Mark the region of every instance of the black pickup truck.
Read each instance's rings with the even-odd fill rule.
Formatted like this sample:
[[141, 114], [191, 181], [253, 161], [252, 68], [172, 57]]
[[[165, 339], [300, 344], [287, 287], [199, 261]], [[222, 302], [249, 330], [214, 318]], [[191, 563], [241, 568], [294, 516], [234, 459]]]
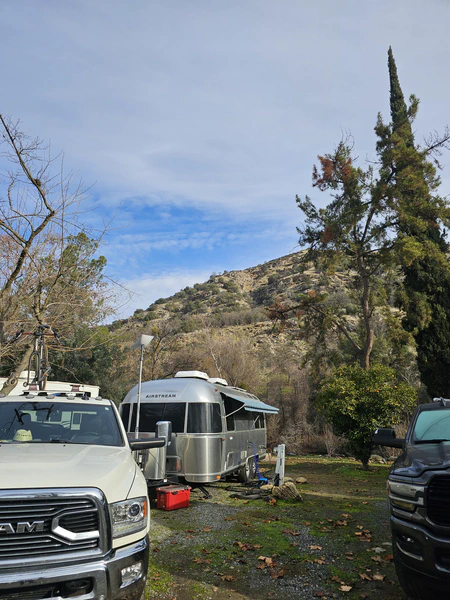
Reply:
[[402, 448], [402, 452], [395, 461], [389, 475], [387, 485], [391, 514], [393, 552], [397, 576], [404, 590], [410, 598], [418, 600], [450, 599], [450, 399], [436, 398], [432, 403], [420, 405], [416, 410], [412, 419], [405, 439], [396, 438], [394, 429], [377, 429], [373, 437], [373, 444]]

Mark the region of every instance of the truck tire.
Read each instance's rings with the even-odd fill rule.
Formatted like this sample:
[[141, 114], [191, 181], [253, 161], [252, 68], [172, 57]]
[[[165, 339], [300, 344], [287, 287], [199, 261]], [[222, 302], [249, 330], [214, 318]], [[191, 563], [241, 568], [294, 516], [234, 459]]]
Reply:
[[245, 464], [239, 468], [238, 473], [238, 481], [242, 483], [250, 483], [254, 479], [255, 473], [255, 466], [254, 457], [252, 456], [246, 460]]
[[440, 595], [440, 591], [434, 587], [430, 583], [429, 579], [404, 566], [400, 558], [399, 551], [394, 544], [393, 549], [394, 563], [397, 576], [400, 584], [404, 591], [411, 600], [435, 600], [440, 597], [442, 598], [445, 596]]

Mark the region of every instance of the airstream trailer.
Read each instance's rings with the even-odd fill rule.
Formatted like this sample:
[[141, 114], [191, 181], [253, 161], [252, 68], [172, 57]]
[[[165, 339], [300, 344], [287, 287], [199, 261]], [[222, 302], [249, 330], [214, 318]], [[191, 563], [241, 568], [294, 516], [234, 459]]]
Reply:
[[[278, 409], [261, 401], [255, 396], [241, 389], [229, 386], [225, 380], [209, 378], [206, 374], [196, 371], [178, 372], [174, 378], [142, 382], [140, 399], [139, 438], [154, 437], [159, 422], [171, 421], [172, 431], [170, 443], [164, 450], [165, 458], [151, 450], [144, 459], [142, 466], [148, 482], [162, 477], [161, 462], [165, 461], [165, 477], [171, 480], [181, 480], [199, 485], [216, 481], [228, 474], [237, 473], [240, 481], [248, 481], [254, 477], [255, 455], [263, 458], [266, 453], [266, 415], [278, 413]], [[127, 394], [120, 407], [122, 419], [129, 435], [133, 437], [136, 426], [138, 385]]]

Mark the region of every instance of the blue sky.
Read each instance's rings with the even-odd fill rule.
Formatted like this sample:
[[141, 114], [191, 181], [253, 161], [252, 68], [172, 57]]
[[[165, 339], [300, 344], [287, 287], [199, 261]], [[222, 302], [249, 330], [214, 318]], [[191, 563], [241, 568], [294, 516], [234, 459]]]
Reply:
[[[348, 0], [284, 1], [252, 0], [135, 0], [131, 2], [108, 0], [2, 0], [0, 7], [0, 47], [2, 59], [1, 112], [20, 119], [26, 132], [51, 140], [53, 151], [65, 150], [65, 163], [92, 185], [90, 223], [116, 216], [102, 251], [108, 260], [108, 273], [134, 292], [133, 300], [117, 316], [128, 316], [137, 308], [146, 308], [156, 299], [207, 279], [212, 272], [246, 268], [297, 250], [296, 226], [302, 221], [294, 196], [308, 194], [322, 205], [327, 198], [311, 188], [311, 169], [318, 155], [332, 150], [346, 132], [352, 132], [360, 162], [374, 157], [374, 126], [379, 110], [389, 120], [387, 50], [392, 45], [405, 95], [416, 93], [422, 104], [416, 127], [417, 140], [450, 122], [448, 113], [450, 85], [448, 75], [450, 4], [445, 0]], [[443, 171], [442, 193], [449, 193], [448, 169]]]

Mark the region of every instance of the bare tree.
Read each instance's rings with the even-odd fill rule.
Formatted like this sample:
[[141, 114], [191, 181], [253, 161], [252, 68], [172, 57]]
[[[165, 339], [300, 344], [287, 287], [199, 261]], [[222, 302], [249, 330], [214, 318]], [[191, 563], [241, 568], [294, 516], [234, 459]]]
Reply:
[[[80, 319], [92, 319], [95, 313], [98, 318], [108, 303], [105, 282], [101, 276], [106, 260], [96, 255], [103, 232], [89, 235], [81, 219], [81, 204], [86, 197], [87, 190], [82, 181], [77, 179], [72, 172], [65, 173], [63, 155], [52, 156], [50, 148], [39, 139], [31, 139], [20, 130], [19, 124], [0, 114], [2, 137], [0, 141], [0, 158], [3, 171], [0, 176], [0, 238], [1, 242], [0, 261], [0, 356], [2, 360], [18, 352], [7, 340], [20, 321], [30, 327], [47, 320], [55, 328], [72, 325]], [[19, 373], [26, 367], [32, 348], [29, 340], [17, 365], [2, 391], [7, 393], [11, 390]]]

